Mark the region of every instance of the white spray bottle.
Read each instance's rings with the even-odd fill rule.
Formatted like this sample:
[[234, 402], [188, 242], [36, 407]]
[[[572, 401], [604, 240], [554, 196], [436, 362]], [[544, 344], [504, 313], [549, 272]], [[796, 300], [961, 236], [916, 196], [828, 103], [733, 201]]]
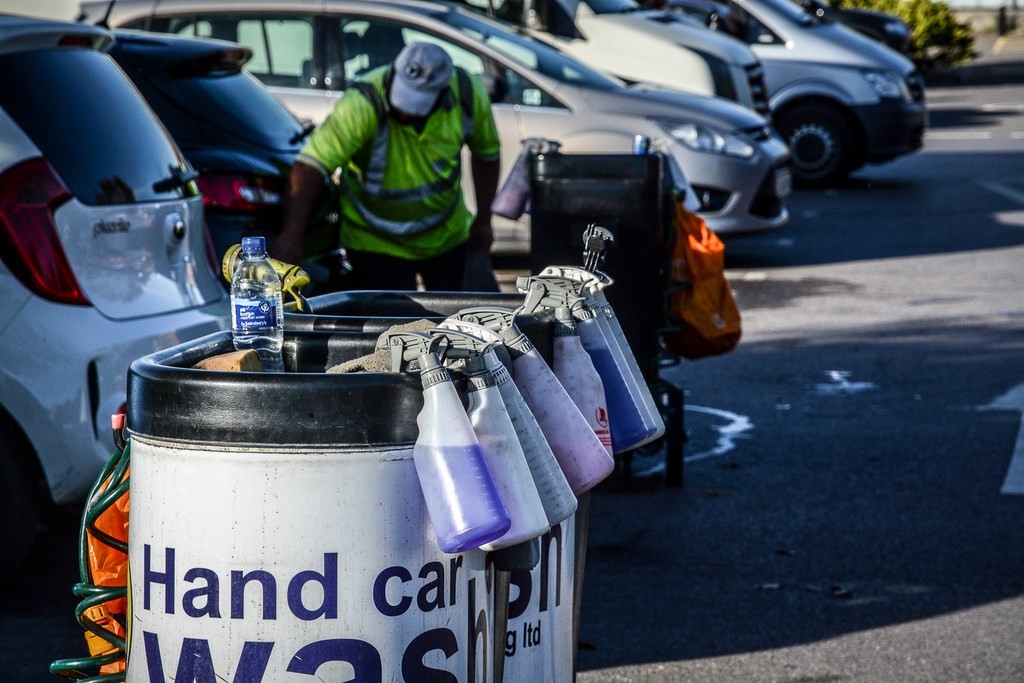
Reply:
[[602, 290], [613, 281], [602, 273], [594, 273], [582, 268], [570, 266], [551, 266], [544, 269], [539, 277], [565, 279], [573, 282], [578, 293], [585, 298], [587, 309], [594, 313], [591, 320], [578, 320], [577, 330], [584, 348], [591, 356], [605, 383], [612, 420], [613, 449], [617, 453], [636, 448], [659, 438], [665, 433], [665, 425], [657, 405], [615, 315]]
[[449, 318], [441, 324], [441, 328], [461, 331], [484, 341], [488, 346], [483, 355], [484, 362], [495, 378], [499, 392], [514, 427], [545, 510], [548, 524], [554, 526], [571, 517], [577, 509], [578, 501], [537, 421], [514, 382], [510, 373], [511, 358], [498, 333], [490, 329], [474, 323]]
[[445, 339], [414, 332], [392, 332], [380, 336], [377, 347], [390, 349], [392, 353], [392, 371], [400, 371], [412, 358], [418, 360], [425, 404], [417, 417], [419, 434], [413, 449], [413, 458], [428, 512], [439, 546], [445, 553], [459, 553], [494, 541], [509, 531], [511, 521], [486, 463], [478, 441], [449, 373], [442, 363]]
[[487, 552], [516, 545], [540, 536], [550, 528], [542, 503], [520, 443], [497, 386], [497, 380], [487, 367], [482, 355], [487, 349], [486, 343], [461, 332], [439, 328], [428, 331], [432, 336], [446, 338], [448, 345], [447, 359], [463, 358], [468, 384], [468, 400], [467, 413], [494, 481], [511, 521], [511, 527], [501, 538], [480, 547]]
[[552, 325], [553, 349], [551, 368], [554, 373], [610, 455], [613, 454], [608, 405], [604, 383], [591, 358], [582, 346], [574, 318], [587, 319], [594, 317], [586, 310], [583, 298], [574, 292], [570, 282], [532, 277], [521, 277], [517, 279], [517, 289], [527, 295], [522, 309], [522, 313], [539, 313], [554, 317], [555, 321]]
[[529, 339], [515, 325], [515, 311], [498, 308], [482, 307], [463, 310], [453, 317], [471, 322], [476, 322], [500, 332], [512, 358], [512, 378], [541, 428], [565, 476], [576, 495], [589, 490], [606, 478], [614, 469], [614, 461], [555, 375]]

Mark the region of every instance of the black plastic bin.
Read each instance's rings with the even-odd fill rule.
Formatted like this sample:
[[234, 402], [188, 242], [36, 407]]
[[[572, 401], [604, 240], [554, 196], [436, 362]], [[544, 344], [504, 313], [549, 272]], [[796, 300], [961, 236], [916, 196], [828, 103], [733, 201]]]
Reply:
[[662, 228], [665, 211], [664, 159], [659, 155], [553, 154], [530, 155], [531, 192], [531, 241], [530, 270], [537, 273], [548, 265], [580, 265], [583, 261], [583, 232], [591, 223], [608, 229], [614, 234], [614, 245], [608, 250], [604, 269], [616, 282], [605, 291], [641, 369], [650, 383], [657, 378], [656, 362], [658, 350], [656, 330], [662, 327]]
[[[550, 264], [582, 264], [584, 231], [591, 223], [609, 229], [615, 237], [614, 245], [608, 250], [603, 270], [615, 281], [605, 292], [648, 384], [655, 389], [666, 421], [666, 482], [673, 487], [683, 485], [683, 449], [686, 438], [683, 422], [683, 399], [682, 390], [659, 378], [659, 329], [664, 327], [663, 298], [665, 287], [665, 228], [667, 224], [669, 187], [663, 155], [531, 154], [531, 270], [535, 272]], [[623, 456], [627, 473], [630, 468], [630, 453]]]

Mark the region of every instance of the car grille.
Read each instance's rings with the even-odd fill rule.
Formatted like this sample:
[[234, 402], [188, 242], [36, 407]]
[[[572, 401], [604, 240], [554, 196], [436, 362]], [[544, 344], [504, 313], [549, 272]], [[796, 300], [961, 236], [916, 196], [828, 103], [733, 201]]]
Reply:
[[767, 88], [765, 82], [764, 71], [762, 63], [758, 62], [746, 67], [746, 71], [752, 98], [753, 108], [762, 115], [767, 117], [769, 112], [769, 105]]
[[920, 73], [916, 71], [908, 75], [905, 80], [913, 101], [916, 102], [923, 102], [925, 98], [925, 85], [924, 80]]

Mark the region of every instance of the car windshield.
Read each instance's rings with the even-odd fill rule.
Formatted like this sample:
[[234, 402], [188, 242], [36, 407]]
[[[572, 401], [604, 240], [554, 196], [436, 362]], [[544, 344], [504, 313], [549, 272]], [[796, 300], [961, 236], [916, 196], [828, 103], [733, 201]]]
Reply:
[[598, 72], [565, 55], [554, 48], [478, 18], [456, 12], [438, 13], [437, 18], [475, 40], [491, 47], [525, 68], [536, 71], [555, 80], [597, 89], [610, 90], [622, 87], [621, 82]]

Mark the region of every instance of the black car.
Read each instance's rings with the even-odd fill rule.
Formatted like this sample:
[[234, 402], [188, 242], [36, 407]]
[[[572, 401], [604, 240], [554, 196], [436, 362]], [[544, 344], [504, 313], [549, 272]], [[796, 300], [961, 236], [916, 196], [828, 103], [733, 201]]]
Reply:
[[[903, 54], [909, 54], [911, 45], [911, 31], [907, 23], [895, 15], [879, 11], [860, 9], [835, 7], [822, 0], [795, 0], [806, 11], [826, 21], [839, 22]], [[711, 28], [726, 33], [746, 42], [751, 42], [744, 33], [743, 22], [740, 18], [745, 13], [727, 0], [652, 0], [646, 4], [673, 10], [702, 22]]]
[[[114, 32], [115, 42], [109, 53], [128, 75], [174, 139], [193, 168], [199, 172], [198, 185], [203, 198], [211, 255], [217, 269], [226, 250], [246, 236], [263, 235], [271, 242], [280, 229], [283, 198], [290, 168], [313, 125], [301, 122], [243, 68], [253, 53], [248, 48], [225, 41], [122, 30]], [[305, 253], [324, 266], [335, 264], [326, 271], [304, 262], [317, 282], [339, 274], [344, 264], [338, 263], [337, 214], [333, 210], [331, 186], [327, 183], [315, 226], [308, 231]]]
[[821, 0], [801, 0], [801, 4], [806, 11], [827, 20], [840, 22], [861, 33], [903, 54], [910, 54], [911, 32], [908, 24], [895, 15], [880, 11], [854, 8], [843, 8], [832, 6]]

